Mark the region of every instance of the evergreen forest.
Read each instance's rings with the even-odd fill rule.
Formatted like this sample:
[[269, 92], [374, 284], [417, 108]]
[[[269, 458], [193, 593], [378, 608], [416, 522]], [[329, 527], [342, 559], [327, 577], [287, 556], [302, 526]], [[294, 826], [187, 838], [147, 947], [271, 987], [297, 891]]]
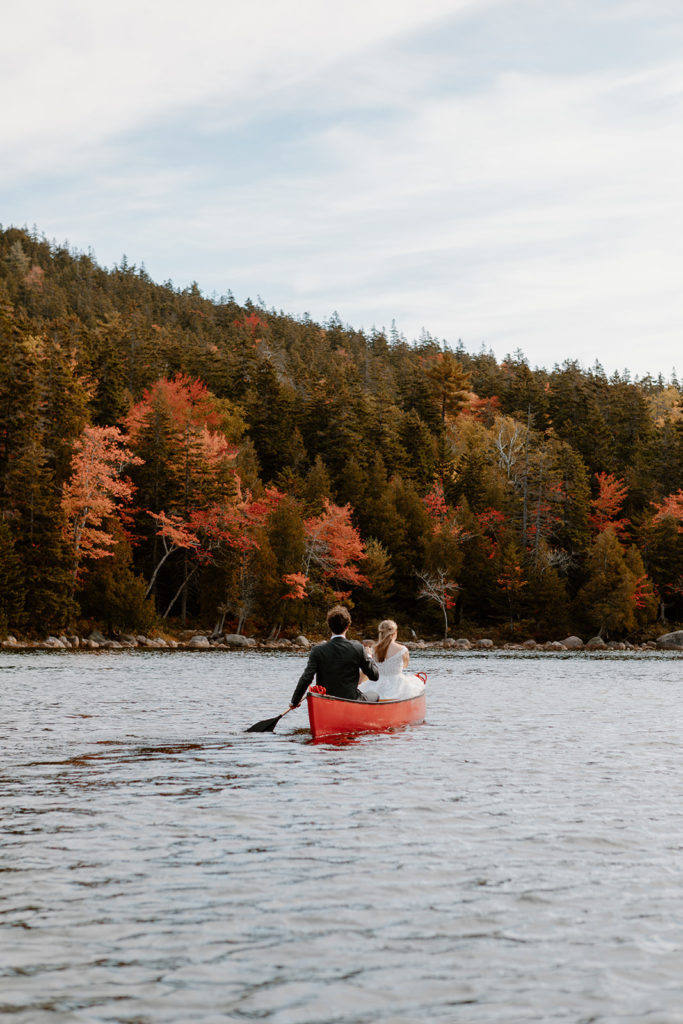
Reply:
[[[104, 270], [93, 257], [26, 230], [0, 230], [0, 636], [98, 628], [111, 634], [188, 628], [271, 637], [321, 630], [328, 605], [340, 600], [353, 610], [354, 624], [371, 629], [388, 616], [425, 637], [494, 635], [508, 639], [560, 639], [570, 633], [614, 639], [645, 639], [683, 622], [683, 385], [673, 376], [636, 378], [567, 360], [561, 365], [532, 369], [520, 351], [498, 361], [490, 351], [471, 353], [427, 335], [409, 342], [394, 329], [365, 333], [343, 324], [335, 313], [323, 324], [224, 296], [205, 297], [196, 284], [182, 289], [153, 282], [143, 268], [122, 263]], [[656, 354], [656, 337], [642, 341]]]

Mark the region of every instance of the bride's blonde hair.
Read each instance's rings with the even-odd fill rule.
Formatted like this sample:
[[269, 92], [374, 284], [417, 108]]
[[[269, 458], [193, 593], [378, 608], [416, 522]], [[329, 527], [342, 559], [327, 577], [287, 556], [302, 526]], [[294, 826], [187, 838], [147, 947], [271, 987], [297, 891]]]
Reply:
[[378, 640], [374, 648], [374, 653], [375, 659], [379, 662], [384, 662], [387, 651], [392, 642], [396, 637], [398, 629], [396, 622], [392, 620], [383, 620], [378, 627]]

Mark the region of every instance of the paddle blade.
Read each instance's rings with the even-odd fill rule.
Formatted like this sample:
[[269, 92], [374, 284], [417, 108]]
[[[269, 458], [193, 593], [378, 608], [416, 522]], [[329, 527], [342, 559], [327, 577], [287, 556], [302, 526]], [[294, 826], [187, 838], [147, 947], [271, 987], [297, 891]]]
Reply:
[[244, 731], [247, 732], [272, 732], [277, 724], [283, 716], [282, 714], [273, 718], [267, 719], [256, 723]]

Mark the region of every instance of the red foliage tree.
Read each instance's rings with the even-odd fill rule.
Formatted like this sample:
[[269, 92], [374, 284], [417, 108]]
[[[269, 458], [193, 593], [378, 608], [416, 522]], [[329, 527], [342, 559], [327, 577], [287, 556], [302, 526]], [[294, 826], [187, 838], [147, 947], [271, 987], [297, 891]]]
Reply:
[[182, 431], [201, 428], [215, 429], [220, 426], [222, 417], [217, 401], [202, 381], [190, 377], [179, 372], [173, 379], [162, 378], [144, 391], [141, 400], [133, 406], [127, 417], [127, 428], [133, 441], [142, 430], [152, 409], [158, 401], [164, 404], [178, 430]]
[[596, 475], [599, 488], [598, 496], [590, 502], [593, 511], [589, 514], [589, 522], [595, 534], [599, 534], [610, 527], [620, 539], [624, 538], [627, 528], [630, 524], [630, 520], [620, 515], [623, 505], [628, 493], [628, 488], [624, 481], [613, 474], [601, 472]]
[[307, 597], [306, 586], [309, 578], [302, 572], [292, 573], [284, 574], [282, 579], [287, 588], [287, 592], [282, 597], [283, 600], [302, 600]]
[[121, 515], [125, 507], [130, 501], [134, 492], [133, 484], [122, 475], [127, 466], [141, 464], [141, 460], [128, 449], [123, 435], [117, 427], [105, 427], [87, 426], [74, 445], [70, 477], [63, 487], [61, 506], [66, 518], [66, 537], [72, 549], [75, 579], [84, 558], [97, 559], [111, 555], [116, 542], [115, 536], [106, 530], [106, 519]]
[[448, 518], [450, 510], [445, 498], [443, 484], [440, 480], [436, 480], [429, 492], [422, 499], [435, 530], [440, 530]]
[[469, 417], [483, 423], [487, 426], [492, 427], [496, 418], [501, 413], [501, 404], [498, 396], [493, 396], [489, 398], [481, 398], [473, 393], [467, 405], [461, 411], [462, 416]]
[[659, 522], [668, 517], [678, 522], [679, 526], [679, 532], [683, 532], [683, 488], [675, 493], [669, 494], [662, 503], [652, 503], [655, 510], [653, 518], [653, 522]]
[[201, 381], [179, 373], [172, 379], [160, 379], [144, 392], [141, 400], [131, 409], [126, 420], [132, 443], [145, 457], [153, 471], [148, 491], [152, 517], [156, 520], [150, 589], [155, 585], [160, 570], [176, 549], [184, 551], [180, 585], [164, 615], [168, 615], [177, 598], [182, 595], [182, 619], [186, 616], [187, 585], [201, 564], [211, 560], [211, 552], [225, 542], [230, 530], [224, 521], [241, 499], [239, 479], [234, 468], [237, 449], [228, 439], [224, 431], [228, 414], [225, 404], [218, 400]]
[[[162, 458], [164, 476], [177, 482], [173, 503], [176, 511], [182, 510], [186, 516], [192, 508], [200, 506], [215, 496], [216, 490], [232, 484], [231, 464], [237, 454], [237, 447], [230, 443], [224, 432], [226, 414], [219, 401], [201, 381], [179, 373], [172, 379], [161, 379], [144, 392], [142, 398], [129, 412], [126, 422], [132, 447], [139, 448], [146, 459]], [[155, 445], [148, 451], [150, 430], [155, 436]]]
[[[330, 583], [334, 581], [359, 586], [369, 586], [369, 580], [359, 571], [358, 564], [365, 556], [365, 548], [358, 531], [351, 522], [352, 509], [350, 505], [340, 506], [334, 505], [327, 499], [323, 499], [323, 510], [321, 514], [307, 519], [304, 524], [306, 541], [303, 570], [305, 576], [310, 578], [312, 569], [318, 569], [324, 581]], [[340, 598], [346, 596], [347, 592], [335, 591], [336, 596]]]
[[636, 579], [633, 592], [631, 598], [636, 609], [641, 610], [645, 609], [651, 601], [657, 597], [657, 592], [652, 582], [647, 575], [642, 575]]
[[504, 513], [491, 507], [488, 507], [474, 517], [490, 546], [488, 557], [493, 560], [498, 552], [500, 542], [504, 535], [507, 525], [507, 518]]

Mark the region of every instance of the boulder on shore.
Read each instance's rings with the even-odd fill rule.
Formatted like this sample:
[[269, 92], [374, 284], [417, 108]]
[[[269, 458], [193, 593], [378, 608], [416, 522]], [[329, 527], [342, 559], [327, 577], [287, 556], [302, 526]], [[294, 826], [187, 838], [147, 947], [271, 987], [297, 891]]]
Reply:
[[586, 645], [586, 649], [595, 650], [605, 650], [607, 646], [605, 642], [599, 637], [593, 637], [587, 641]]
[[204, 635], [194, 635], [189, 641], [188, 646], [195, 648], [210, 648], [210, 643], [208, 637]]
[[226, 634], [223, 638], [224, 643], [231, 647], [243, 648], [250, 647], [255, 645], [255, 641], [251, 638], [246, 637], [240, 634]]
[[683, 650], [683, 629], [658, 636], [656, 642], [657, 648], [679, 649]]
[[294, 644], [305, 649], [309, 649], [311, 645], [307, 637], [303, 635], [300, 635], [295, 638]]
[[476, 641], [475, 648], [482, 649], [490, 649], [494, 647], [493, 640], [488, 638], [484, 638]]
[[584, 647], [584, 643], [580, 637], [573, 635], [564, 639], [562, 642], [564, 646], [567, 650], [578, 650]]

